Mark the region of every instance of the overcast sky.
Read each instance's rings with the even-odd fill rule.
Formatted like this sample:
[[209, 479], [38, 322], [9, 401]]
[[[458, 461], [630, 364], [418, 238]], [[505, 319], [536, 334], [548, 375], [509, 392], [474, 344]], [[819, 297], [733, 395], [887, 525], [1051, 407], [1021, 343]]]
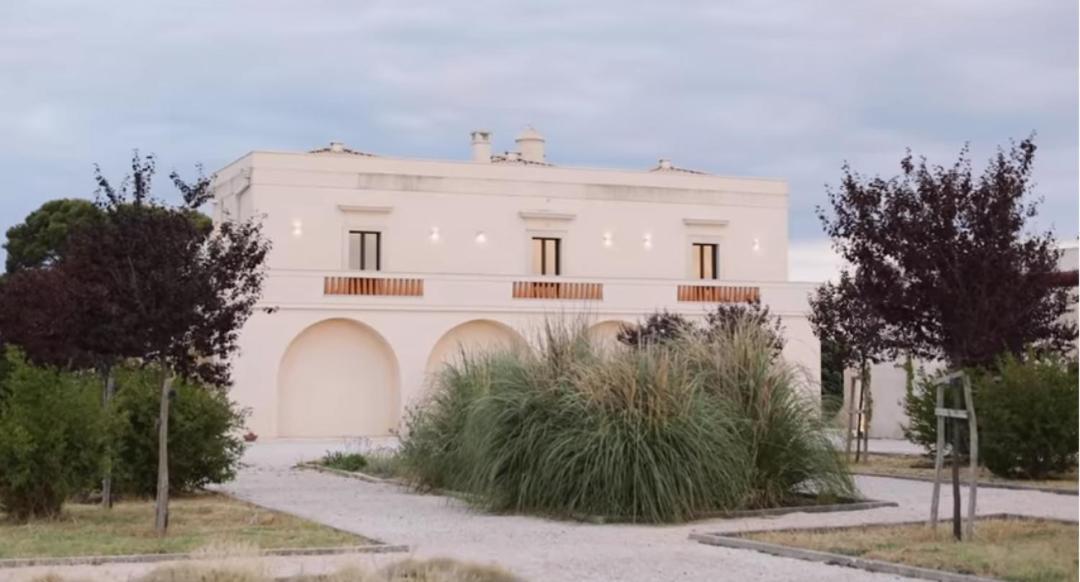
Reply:
[[95, 162], [119, 180], [133, 148], [158, 154], [161, 169], [193, 174], [196, 162], [212, 171], [252, 149], [304, 150], [338, 139], [367, 152], [428, 158], [468, 159], [468, 131], [481, 127], [494, 130], [496, 150], [509, 149], [519, 128], [530, 122], [547, 137], [549, 159], [556, 164], [646, 169], [665, 156], [681, 166], [719, 174], [783, 177], [791, 183], [792, 277], [803, 280], [827, 277], [833, 266], [813, 208], [824, 201], [825, 184], [838, 182], [845, 159], [863, 174], [895, 174], [906, 147], [946, 165], [968, 140], [979, 167], [998, 145], [1037, 131], [1037, 194], [1045, 198], [1040, 224], [1065, 240], [1078, 236], [1078, 21], [1076, 0], [909, 0], [905, 2], [739, 2], [519, 1], [421, 2], [297, 1], [67, 2], [5, 0], [0, 5], [0, 225], [5, 230], [49, 198], [93, 196], [92, 169]]

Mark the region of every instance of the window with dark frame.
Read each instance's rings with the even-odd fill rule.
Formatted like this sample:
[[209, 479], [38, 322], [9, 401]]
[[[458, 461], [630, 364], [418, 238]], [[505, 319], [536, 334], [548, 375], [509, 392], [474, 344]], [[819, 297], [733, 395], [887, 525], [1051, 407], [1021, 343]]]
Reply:
[[695, 278], [702, 279], [717, 279], [718, 263], [718, 245], [715, 243], [693, 243], [693, 261]]
[[381, 271], [381, 233], [376, 231], [349, 231], [349, 268], [353, 270], [372, 271]]
[[553, 237], [532, 237], [533, 267], [533, 273], [541, 275], [561, 275], [561, 239]]

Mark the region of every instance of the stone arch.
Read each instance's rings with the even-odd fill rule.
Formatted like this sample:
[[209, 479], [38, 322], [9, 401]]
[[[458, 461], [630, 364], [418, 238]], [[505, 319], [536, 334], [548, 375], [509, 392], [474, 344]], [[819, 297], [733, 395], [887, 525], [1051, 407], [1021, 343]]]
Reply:
[[398, 363], [393, 350], [383, 337], [371, 327], [350, 319], [336, 318], [321, 321], [306, 328], [293, 339], [282, 358], [278, 373], [278, 435], [284, 437], [329, 437], [386, 435], [399, 426], [400, 386]]
[[471, 353], [485, 350], [524, 346], [528, 343], [518, 332], [508, 325], [493, 320], [477, 319], [458, 324], [443, 334], [433, 347], [428, 358], [425, 370], [428, 377], [438, 372], [445, 363], [455, 361], [464, 352]]

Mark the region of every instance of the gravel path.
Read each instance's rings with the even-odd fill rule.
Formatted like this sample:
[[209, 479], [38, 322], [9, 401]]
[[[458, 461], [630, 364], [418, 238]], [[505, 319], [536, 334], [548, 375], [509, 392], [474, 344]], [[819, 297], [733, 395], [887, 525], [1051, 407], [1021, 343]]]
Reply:
[[[247, 461], [252, 464], [223, 490], [240, 498], [383, 541], [411, 545], [419, 557], [446, 556], [501, 565], [532, 581], [613, 580], [638, 581], [684, 580], [902, 580], [894, 577], [694, 543], [686, 538], [692, 532], [733, 531], [747, 529], [842, 525], [926, 519], [929, 504], [930, 483], [860, 476], [857, 483], [867, 497], [899, 502], [900, 507], [828, 514], [793, 514], [779, 517], [732, 520], [710, 520], [675, 526], [590, 525], [519, 516], [492, 516], [472, 511], [456, 500], [438, 496], [413, 494], [391, 485], [377, 485], [315, 472], [290, 469], [297, 460], [318, 456], [333, 443], [278, 443], [253, 446]], [[1077, 497], [1034, 492], [985, 489], [979, 492], [979, 513], [1010, 512], [1077, 520]], [[942, 512], [951, 511], [951, 501], [943, 496]], [[353, 442], [346, 448], [366, 448]]]

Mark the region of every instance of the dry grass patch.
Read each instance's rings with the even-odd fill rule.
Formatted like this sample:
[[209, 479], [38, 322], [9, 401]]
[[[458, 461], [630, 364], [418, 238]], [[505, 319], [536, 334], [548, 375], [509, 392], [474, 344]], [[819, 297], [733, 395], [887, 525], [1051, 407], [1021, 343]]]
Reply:
[[[934, 479], [933, 459], [916, 455], [893, 455], [869, 454], [866, 458], [858, 463], [850, 462], [849, 467], [853, 474], [879, 474]], [[1078, 491], [1078, 475], [1075, 469], [1054, 479], [1030, 480], [1007, 479], [993, 475], [984, 467], [979, 468], [979, 483], [994, 484], [1001, 484], [1059, 489], [1063, 491]], [[962, 469], [961, 477], [966, 481], [967, 475], [967, 464]], [[948, 473], [949, 465], [946, 465], [945, 479], [950, 478]]]
[[134, 501], [119, 503], [111, 510], [105, 510], [96, 505], [68, 504], [59, 518], [19, 524], [9, 523], [0, 512], [0, 558], [59, 557], [102, 555], [185, 553], [202, 549], [247, 547], [253, 550], [275, 548], [348, 546], [372, 543], [370, 540], [295, 517], [261, 508], [220, 495], [207, 494], [171, 500], [169, 536], [159, 540], [154, 531], [154, 507], [152, 501]]
[[[331, 574], [315, 575], [302, 575], [285, 578], [288, 582], [517, 582], [521, 580], [499, 567], [483, 565], [443, 558], [426, 560], [409, 559], [393, 563], [376, 571], [355, 567], [347, 567]], [[226, 561], [220, 564], [207, 566], [196, 564], [185, 564], [158, 568], [139, 578], [135, 582], [274, 582], [281, 579], [268, 574], [265, 569], [256, 564], [245, 564], [242, 560]], [[60, 580], [48, 582], [66, 582]]]
[[1032, 519], [987, 519], [977, 522], [974, 542], [957, 543], [951, 537], [951, 523], [940, 524], [936, 532], [923, 524], [876, 526], [822, 530], [759, 532], [742, 536], [758, 541], [953, 572], [1028, 582], [1046, 582], [1078, 579], [1078, 525]]

